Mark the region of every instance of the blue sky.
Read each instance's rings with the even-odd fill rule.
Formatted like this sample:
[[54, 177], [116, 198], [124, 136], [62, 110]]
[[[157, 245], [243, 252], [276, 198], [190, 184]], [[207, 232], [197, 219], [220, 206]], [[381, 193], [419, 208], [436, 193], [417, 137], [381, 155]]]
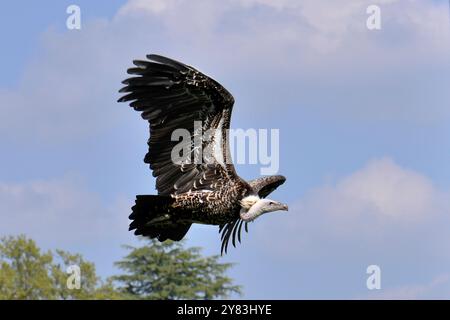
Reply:
[[[449, 233], [450, 197], [450, 29], [448, 1], [359, 1], [229, 0], [220, 2], [176, 0], [124, 1], [76, 1], [81, 8], [82, 30], [67, 30], [65, 26], [69, 1], [29, 3], [21, 0], [4, 4], [0, 21], [0, 36], [3, 41], [0, 81], [0, 141], [2, 148], [0, 179], [0, 235], [26, 233], [45, 248], [61, 248], [79, 252], [95, 262], [101, 275], [105, 276], [115, 273], [112, 263], [124, 255], [121, 244], [138, 244], [137, 240], [127, 231], [129, 208], [136, 194], [154, 193], [154, 180], [142, 159], [146, 152], [147, 124], [125, 104], [117, 104], [118, 90], [132, 60], [151, 52], [164, 54], [193, 65], [222, 83], [235, 97], [232, 128], [280, 128], [280, 172], [289, 179], [272, 197], [289, 204], [290, 212], [267, 215], [252, 223], [240, 246], [222, 260], [238, 263], [230, 273], [244, 288], [244, 298], [450, 298], [450, 238]], [[198, 226], [189, 231], [187, 245], [203, 246], [205, 254], [217, 254], [221, 248], [216, 227]], [[372, 264], [380, 265], [382, 272], [382, 290], [369, 291], [366, 287], [366, 267]], [[376, 3], [381, 7], [382, 30], [371, 31], [366, 28], [366, 7]], [[260, 165], [238, 165], [240, 176], [250, 179], [259, 175]]]

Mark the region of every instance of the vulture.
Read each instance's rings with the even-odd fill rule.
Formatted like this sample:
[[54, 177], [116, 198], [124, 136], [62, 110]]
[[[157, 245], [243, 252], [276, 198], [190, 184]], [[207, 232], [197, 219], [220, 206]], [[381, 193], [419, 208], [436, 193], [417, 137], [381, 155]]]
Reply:
[[[132, 108], [141, 113], [142, 118], [149, 122], [148, 152], [143, 161], [149, 165], [156, 180], [157, 195], [137, 195], [130, 217], [129, 231], [134, 230], [134, 234], [157, 239], [162, 242], [168, 239], [179, 241], [185, 236], [193, 223], [213, 225], [217, 225], [221, 234], [221, 254], [226, 253], [230, 239], [235, 248], [237, 239], [240, 243], [242, 224], [248, 233], [248, 223], [265, 213], [288, 209], [288, 205], [265, 198], [287, 179], [280, 175], [262, 177], [248, 182], [239, 177], [231, 160], [229, 147], [228, 134], [234, 98], [222, 85], [191, 66], [160, 55], [149, 54], [146, 59], [133, 61], [134, 66], [126, 71], [133, 76], [121, 82], [124, 86], [119, 92], [124, 94], [117, 102], [128, 102]], [[185, 143], [188, 152], [182, 157], [183, 161], [174, 161], [173, 150], [181, 142], [173, 137], [173, 132], [178, 129], [184, 129], [193, 138]], [[199, 160], [199, 149], [211, 151], [202, 153]], [[214, 132], [205, 138], [204, 132]], [[197, 147], [191, 141], [198, 140]]]

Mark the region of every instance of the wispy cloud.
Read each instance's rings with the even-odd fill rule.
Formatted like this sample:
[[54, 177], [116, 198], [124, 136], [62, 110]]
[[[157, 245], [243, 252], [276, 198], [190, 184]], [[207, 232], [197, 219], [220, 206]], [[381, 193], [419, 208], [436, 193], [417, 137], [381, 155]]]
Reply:
[[129, 210], [129, 202], [124, 199], [118, 199], [112, 203], [105, 203], [98, 194], [89, 191], [89, 189], [79, 176], [73, 174], [69, 174], [63, 177], [55, 179], [30, 181], [22, 183], [0, 183], [0, 209], [2, 222], [0, 226], [0, 234], [25, 234], [45, 243], [56, 243], [60, 245], [91, 244], [97, 241], [107, 242], [112, 240], [125, 239], [128, 234], [126, 227], [128, 223], [126, 214]]
[[[212, 49], [232, 44], [239, 44], [240, 56], [245, 53], [262, 62], [267, 55], [271, 56], [275, 53], [284, 57], [277, 63], [287, 62], [292, 66], [303, 61], [321, 63], [334, 58], [334, 62], [348, 58], [347, 62], [354, 62], [358, 57], [365, 61], [364, 57], [359, 55], [369, 54], [394, 59], [396, 63], [411, 61], [409, 57], [415, 56], [422, 51], [424, 43], [427, 43], [426, 55], [448, 53], [450, 34], [446, 9], [446, 3], [434, 3], [427, 1], [402, 1], [396, 0], [366, 1], [310, 1], [232, 0], [214, 4], [208, 1], [197, 1], [171, 0], [167, 1], [153, 0], [149, 1], [131, 0], [119, 10], [118, 15], [140, 17], [148, 15], [160, 20], [172, 36], [181, 35], [200, 41], [212, 41], [209, 46]], [[382, 8], [383, 28], [378, 34], [368, 31], [366, 27], [366, 8], [374, 3]], [[226, 19], [233, 23], [225, 26]], [[283, 60], [293, 53], [289, 60]], [[390, 54], [382, 54], [385, 49]]]
[[[111, 127], [117, 120], [118, 114], [111, 105], [115, 103], [117, 88], [131, 57], [141, 57], [151, 51], [168, 54], [198, 66], [207, 72], [213, 70], [222, 73], [226, 81], [227, 76], [237, 78], [252, 76], [254, 80], [267, 78], [260, 76], [272, 70], [274, 79], [282, 79], [294, 89], [295, 83], [317, 79], [326, 86], [327, 81], [358, 83], [362, 77], [351, 78], [344, 71], [352, 66], [352, 74], [363, 74], [365, 78], [371, 78], [382, 69], [413, 69], [448, 61], [450, 41], [446, 4], [423, 1], [379, 1], [383, 14], [383, 29], [377, 34], [365, 29], [365, 7], [373, 1], [324, 1], [301, 1], [231, 0], [221, 2], [174, 0], [165, 1], [155, 0], [148, 1], [130, 0], [122, 7], [112, 20], [99, 19], [85, 22], [82, 30], [75, 32], [61, 32], [49, 30], [43, 35], [38, 53], [25, 69], [17, 88], [0, 88], [0, 97], [3, 102], [0, 111], [0, 133], [13, 139], [48, 141], [62, 141], [85, 138]], [[376, 104], [395, 110], [399, 107], [379, 100]], [[396, 83], [404, 82], [411, 76], [405, 73], [405, 80], [400, 75]], [[428, 114], [434, 113], [432, 106]]]
[[425, 299], [447, 299], [450, 292], [450, 287], [449, 285], [450, 277], [447, 273], [442, 275], [436, 276], [433, 280], [428, 283], [422, 284], [408, 285], [389, 288], [380, 292], [375, 291], [365, 297], [371, 299], [380, 299], [387, 300], [394, 299], [398, 300]]
[[[328, 241], [333, 240], [346, 242], [353, 241], [374, 246], [382, 245], [384, 249], [389, 246], [388, 241], [395, 239], [395, 235], [399, 234], [413, 241], [424, 241], [414, 238], [417, 231], [441, 220], [450, 221], [450, 204], [448, 191], [438, 190], [428, 178], [415, 171], [401, 167], [388, 157], [369, 161], [363, 168], [331, 184], [311, 189], [296, 203], [291, 205], [289, 214], [280, 216], [265, 227], [272, 228], [271, 232], [278, 234], [278, 241], [274, 242], [264, 236], [265, 232], [270, 230], [260, 229], [260, 240], [275, 253], [290, 256], [301, 256], [305, 249], [310, 255], [320, 246], [319, 242], [311, 247], [311, 241], [320, 239]], [[278, 247], [278, 243], [288, 243], [296, 245]]]
[[[284, 268], [285, 276], [290, 279], [295, 278], [299, 272], [308, 272], [310, 280], [303, 279], [304, 286], [328, 286], [326, 297], [341, 297], [344, 290], [348, 299], [356, 296], [371, 297], [365, 286], [366, 277], [365, 268], [372, 264], [380, 265], [382, 272], [382, 290], [373, 295], [385, 297], [447, 297], [450, 289], [448, 281], [423, 286], [417, 284], [444, 274], [450, 265], [448, 226], [450, 222], [450, 204], [448, 191], [439, 189], [424, 175], [399, 165], [389, 158], [370, 160], [364, 167], [334, 182], [309, 190], [296, 203], [290, 204], [290, 212], [268, 215], [250, 227], [253, 236], [245, 239], [247, 248], [257, 252], [258, 259], [266, 261], [276, 261], [281, 265], [294, 267]], [[296, 296], [308, 297], [300, 285]], [[310, 270], [318, 267], [316, 273]], [[317, 282], [309, 283], [313, 278]], [[332, 294], [333, 290], [340, 293]]]

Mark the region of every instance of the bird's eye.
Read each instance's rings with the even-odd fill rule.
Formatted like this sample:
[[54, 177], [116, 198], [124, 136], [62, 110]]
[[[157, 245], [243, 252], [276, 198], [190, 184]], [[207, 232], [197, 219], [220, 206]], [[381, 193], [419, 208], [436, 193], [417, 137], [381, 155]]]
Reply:
[[275, 203], [273, 202], [268, 203], [271, 205], [272, 205]]

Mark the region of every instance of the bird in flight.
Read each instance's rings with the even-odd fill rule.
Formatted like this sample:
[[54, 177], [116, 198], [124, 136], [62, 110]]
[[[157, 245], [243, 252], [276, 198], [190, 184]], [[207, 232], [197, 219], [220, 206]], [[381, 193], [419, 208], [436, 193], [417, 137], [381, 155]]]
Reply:
[[[142, 113], [142, 118], [149, 122], [150, 136], [148, 143], [149, 150], [143, 161], [149, 164], [156, 181], [157, 195], [137, 195], [130, 217], [131, 222], [129, 227], [135, 234], [157, 239], [162, 242], [168, 239], [179, 241], [184, 237], [193, 223], [218, 225], [222, 243], [221, 252], [226, 254], [230, 238], [234, 247], [237, 239], [240, 243], [242, 224], [248, 233], [248, 223], [265, 213], [281, 210], [288, 210], [288, 205], [265, 198], [286, 180], [282, 175], [266, 176], [250, 181], [246, 181], [238, 176], [231, 161], [227, 131], [230, 127], [230, 121], [234, 100], [233, 96], [216, 81], [190, 66], [163, 56], [152, 54], [147, 56], [147, 60], [134, 60], [134, 66], [127, 71], [132, 77], [123, 81], [124, 86], [119, 92], [125, 94], [118, 102], [130, 102], [131, 107]], [[172, 133], [178, 129], [185, 129], [193, 139], [199, 141], [200, 148], [192, 147], [192, 139], [184, 144], [189, 147], [182, 161], [174, 161], [174, 149], [180, 142], [172, 140]], [[204, 132], [214, 132], [207, 138], [200, 135]], [[200, 155], [200, 150], [210, 150]]]

